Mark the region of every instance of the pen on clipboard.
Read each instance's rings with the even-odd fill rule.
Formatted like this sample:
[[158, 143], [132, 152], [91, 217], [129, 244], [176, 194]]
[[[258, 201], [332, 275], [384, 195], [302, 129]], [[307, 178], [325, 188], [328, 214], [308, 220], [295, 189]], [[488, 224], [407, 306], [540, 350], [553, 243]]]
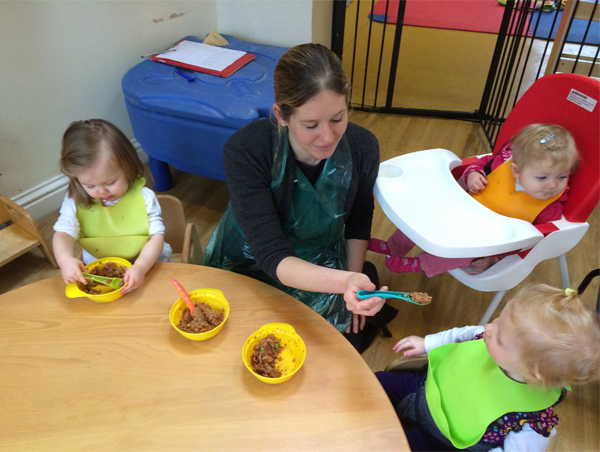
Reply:
[[172, 49], [167, 50], [160, 52], [156, 52], [140, 56], [142, 57], [140, 58], [144, 58], [149, 57], [153, 55], [166, 53], [175, 51], [178, 49], [174, 48]]
[[190, 76], [184, 72], [179, 70], [176, 70], [176, 73], [181, 76], [185, 78], [188, 82], [192, 82], [196, 79], [195, 78]]

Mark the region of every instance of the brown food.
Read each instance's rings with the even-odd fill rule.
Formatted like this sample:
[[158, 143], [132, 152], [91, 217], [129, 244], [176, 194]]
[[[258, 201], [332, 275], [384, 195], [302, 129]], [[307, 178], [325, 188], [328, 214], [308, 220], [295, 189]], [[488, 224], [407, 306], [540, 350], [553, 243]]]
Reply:
[[185, 308], [182, 314], [182, 316], [177, 326], [181, 331], [194, 334], [207, 332], [213, 329], [222, 323], [224, 319], [224, 310], [220, 312], [216, 310], [211, 309], [209, 305], [205, 303], [195, 301], [194, 318], [192, 318], [189, 308]]
[[[123, 278], [128, 268], [124, 266], [117, 267], [116, 264], [110, 262], [103, 266], [96, 267], [88, 271], [89, 274], [113, 278]], [[78, 286], [80, 290], [87, 294], [94, 295], [98, 295], [102, 293], [99, 289], [95, 289], [96, 286], [106, 286], [101, 283], [93, 281], [88, 281], [88, 285], [84, 285], [78, 282]], [[123, 287], [124, 283], [125, 282], [121, 281], [119, 287]]]
[[432, 299], [433, 298], [426, 293], [418, 292], [411, 292], [413, 293], [409, 293], [411, 299], [416, 303], [425, 305], [431, 303]]
[[255, 373], [264, 377], [275, 378], [281, 377], [282, 373], [275, 367], [276, 363], [282, 359], [279, 352], [285, 347], [281, 345], [281, 340], [273, 335], [272, 333], [261, 339], [259, 344], [254, 346], [254, 350], [251, 356], [250, 361], [252, 369]]

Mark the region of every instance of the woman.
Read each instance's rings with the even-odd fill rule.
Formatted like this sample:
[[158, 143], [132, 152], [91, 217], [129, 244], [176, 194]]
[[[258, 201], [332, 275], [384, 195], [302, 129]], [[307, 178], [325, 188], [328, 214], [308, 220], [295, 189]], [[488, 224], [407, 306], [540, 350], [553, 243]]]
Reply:
[[[372, 316], [382, 308], [385, 301], [377, 297], [361, 301], [355, 296], [358, 290], [376, 290], [376, 285], [362, 272], [369, 239], [374, 206], [372, 191], [379, 167], [379, 151], [377, 139], [367, 130], [348, 122], [348, 105], [350, 86], [341, 63], [335, 54], [320, 44], [304, 44], [290, 49], [279, 59], [274, 72], [275, 103], [272, 109], [278, 125], [268, 118], [252, 122], [231, 136], [224, 148], [224, 163], [231, 201], [208, 244], [203, 264], [245, 274], [275, 286], [306, 304], [321, 315], [342, 332], [359, 334], [365, 325], [365, 316]], [[356, 340], [351, 340], [356, 348], [361, 349]]]

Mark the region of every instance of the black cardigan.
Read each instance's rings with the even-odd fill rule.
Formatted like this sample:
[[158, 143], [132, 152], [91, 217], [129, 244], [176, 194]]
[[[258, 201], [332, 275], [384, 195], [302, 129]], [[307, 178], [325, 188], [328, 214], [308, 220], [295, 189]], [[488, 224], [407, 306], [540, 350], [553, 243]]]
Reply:
[[[277, 266], [284, 258], [295, 255], [292, 245], [282, 232], [281, 224], [289, 215], [292, 200], [296, 166], [294, 158], [288, 158], [282, 183], [278, 190], [273, 194], [270, 189], [273, 159], [272, 136], [278, 129], [269, 118], [253, 122], [242, 128], [229, 138], [224, 148], [224, 164], [233, 212], [242, 230], [257, 263], [270, 277], [279, 282], [276, 273]], [[353, 159], [353, 170], [351, 182], [345, 205], [345, 238], [369, 240], [374, 207], [373, 190], [379, 167], [379, 146], [376, 138], [370, 131], [349, 122], [346, 132]]]

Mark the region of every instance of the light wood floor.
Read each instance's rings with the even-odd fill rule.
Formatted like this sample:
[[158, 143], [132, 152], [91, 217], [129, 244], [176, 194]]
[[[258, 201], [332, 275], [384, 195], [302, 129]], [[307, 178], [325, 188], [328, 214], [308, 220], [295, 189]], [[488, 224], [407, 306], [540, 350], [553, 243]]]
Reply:
[[[470, 112], [479, 109], [497, 39], [497, 34], [409, 26], [405, 25], [402, 30], [392, 107]], [[372, 21], [367, 17], [373, 6], [372, 0], [355, 0], [347, 7], [344, 34], [343, 64], [346, 71], [352, 78], [352, 105], [385, 107], [396, 25]], [[518, 58], [518, 67], [514, 70], [517, 80], [506, 95], [506, 105], [511, 106], [533, 83], [537, 78], [544, 75], [553, 44], [544, 40], [527, 38], [520, 46], [528, 57]], [[564, 53], [577, 54], [580, 50], [584, 56], [593, 58], [597, 50], [597, 46], [582, 46], [566, 44]], [[509, 37], [505, 46], [511, 49], [514, 45]]]
[[[477, 292], [464, 286], [446, 273], [429, 279], [421, 274], [392, 274], [384, 267], [384, 256], [369, 252], [367, 257], [377, 266], [382, 284], [399, 291], [423, 291], [432, 295], [434, 300], [430, 306], [421, 307], [395, 300], [390, 303], [399, 309], [398, 315], [389, 325], [393, 338], [383, 338], [380, 334], [363, 356], [373, 371], [382, 370], [394, 357], [391, 347], [396, 341], [409, 334], [423, 335], [458, 326], [477, 324], [494, 294]], [[354, 111], [350, 115], [351, 121], [366, 127], [376, 135], [380, 143], [382, 161], [401, 154], [431, 148], [447, 148], [461, 157], [489, 152], [489, 148], [478, 124], [451, 120], [373, 114]], [[599, 431], [599, 385], [595, 383], [575, 388], [557, 410], [561, 418], [557, 436], [551, 442], [550, 451], [600, 451]], [[185, 173], [174, 171], [175, 186], [169, 192], [183, 201], [188, 219], [197, 225], [203, 247], [207, 244], [210, 235], [228, 202], [228, 191], [225, 183]], [[0, 268], [0, 294], [23, 285], [58, 274], [38, 251], [33, 251]], [[567, 255], [572, 285], [576, 288], [587, 273], [600, 266], [599, 247], [599, 222], [600, 212], [597, 207], [589, 220], [591, 227], [581, 242]], [[557, 261], [544, 261], [525, 281], [538, 281], [561, 286]], [[376, 206], [372, 235], [379, 238], [388, 238], [395, 229], [382, 212], [380, 206]], [[585, 302], [594, 307], [599, 286], [597, 277], [582, 296]], [[40, 223], [49, 240], [52, 234], [52, 227], [58, 215], [57, 211], [41, 220]], [[508, 292], [505, 301], [515, 295], [516, 289]], [[39, 300], [43, 303], [43, 293]]]

